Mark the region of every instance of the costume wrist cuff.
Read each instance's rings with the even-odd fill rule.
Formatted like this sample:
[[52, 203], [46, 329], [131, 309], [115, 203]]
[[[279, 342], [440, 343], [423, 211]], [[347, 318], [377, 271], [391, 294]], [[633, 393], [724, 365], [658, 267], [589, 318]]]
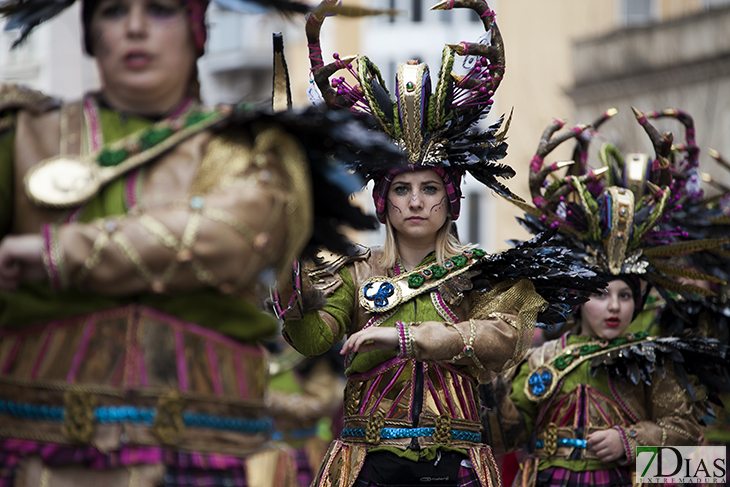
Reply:
[[396, 324], [396, 328], [398, 332], [399, 339], [398, 358], [407, 358], [413, 356], [413, 342], [411, 333], [410, 324], [398, 321]]
[[275, 316], [279, 319], [285, 319], [286, 314], [301, 303], [301, 268], [298, 260], [293, 262], [292, 275], [292, 279], [294, 291], [288, 303], [286, 308], [283, 308], [281, 304], [280, 297], [277, 290], [273, 289], [272, 300], [273, 305], [272, 305]]
[[66, 271], [58, 237], [58, 225], [46, 223], [42, 225], [41, 232], [43, 239], [43, 245], [41, 251], [42, 262], [50, 281], [52, 288], [57, 291], [60, 291], [68, 288], [68, 276]]
[[632, 449], [629, 440], [628, 436], [624, 428], [620, 426], [615, 426], [613, 427], [619, 434], [623, 445], [626, 458], [625, 465], [631, 465], [634, 461], [634, 456], [632, 453]]
[[470, 335], [468, 341], [467, 339], [457, 325], [448, 323], [445, 324], [448, 326], [453, 326], [459, 334], [464, 345], [462, 351], [451, 359], [451, 362], [455, 362], [463, 358], [467, 357], [471, 359], [476, 367], [483, 373], [487, 371], [486, 370], [477, 357], [474, 347], [477, 331], [477, 326], [474, 319], [469, 319], [470, 327]]

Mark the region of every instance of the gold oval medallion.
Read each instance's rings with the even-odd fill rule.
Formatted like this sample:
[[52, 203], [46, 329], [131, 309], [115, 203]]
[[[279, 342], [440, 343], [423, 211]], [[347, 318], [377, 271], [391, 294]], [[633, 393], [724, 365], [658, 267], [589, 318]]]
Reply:
[[91, 161], [78, 159], [66, 156], [46, 160], [32, 168], [25, 176], [25, 187], [27, 196], [36, 204], [58, 208], [68, 208], [76, 206], [86, 201], [99, 191], [100, 183], [99, 167]]

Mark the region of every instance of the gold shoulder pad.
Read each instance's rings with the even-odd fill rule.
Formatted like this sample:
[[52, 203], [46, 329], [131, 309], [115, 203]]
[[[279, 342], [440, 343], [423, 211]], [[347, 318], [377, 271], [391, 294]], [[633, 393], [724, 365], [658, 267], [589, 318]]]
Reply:
[[335, 276], [341, 268], [350, 263], [365, 260], [369, 257], [371, 252], [369, 248], [359, 244], [354, 244], [352, 251], [348, 255], [334, 253], [327, 250], [320, 250], [311, 262], [305, 263], [309, 277], [313, 284], [326, 280], [329, 277]]
[[0, 83], [0, 112], [8, 110], [27, 109], [37, 113], [41, 113], [60, 106], [59, 100], [46, 95], [41, 92], [19, 85], [4, 83]]
[[12, 128], [14, 124], [14, 112], [21, 109], [26, 109], [36, 114], [39, 114], [60, 106], [60, 101], [50, 97], [38, 91], [14, 84], [0, 83], [0, 133]]

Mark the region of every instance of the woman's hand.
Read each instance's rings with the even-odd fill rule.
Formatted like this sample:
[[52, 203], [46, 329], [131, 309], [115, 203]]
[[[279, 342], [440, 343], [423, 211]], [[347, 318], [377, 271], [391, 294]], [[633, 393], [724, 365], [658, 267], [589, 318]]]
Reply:
[[343, 355], [353, 352], [363, 353], [375, 350], [394, 350], [398, 348], [399, 342], [398, 331], [393, 327], [371, 327], [355, 333], [348, 338], [339, 353]]
[[28, 281], [43, 281], [46, 277], [42, 261], [43, 238], [38, 234], [28, 234], [26, 235], [15, 235], [7, 236], [0, 241], [0, 290], [7, 291], [14, 291], [20, 283]]
[[605, 462], [611, 462], [619, 460], [625, 456], [624, 447], [618, 431], [614, 429], [609, 429], [594, 432], [588, 435], [586, 444], [588, 449], [597, 456], [600, 461]]

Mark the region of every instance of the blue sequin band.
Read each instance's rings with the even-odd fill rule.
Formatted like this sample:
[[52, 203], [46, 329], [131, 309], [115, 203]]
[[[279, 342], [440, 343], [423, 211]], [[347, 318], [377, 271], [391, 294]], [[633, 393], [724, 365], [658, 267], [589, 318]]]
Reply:
[[[248, 433], [269, 433], [273, 428], [273, 422], [271, 418], [254, 419], [233, 417], [217, 416], [186, 411], [183, 415], [183, 421], [186, 426], [233, 431]], [[153, 408], [142, 408], [130, 406], [104, 406], [94, 408], [95, 421], [104, 424], [113, 424], [126, 423], [137, 424], [153, 426], [158, 412]], [[33, 419], [64, 422], [65, 407], [60, 406], [39, 405], [28, 403], [22, 403], [6, 400], [0, 400], [0, 413], [22, 419]]]
[[[434, 435], [435, 427], [405, 428], [399, 428], [385, 427], [380, 429], [380, 439], [395, 439], [425, 437], [430, 437]], [[475, 442], [481, 442], [481, 433], [469, 431], [451, 429], [451, 437], [456, 440]], [[342, 431], [342, 437], [365, 437], [365, 428], [344, 428]]]
[[[559, 446], [568, 446], [578, 448], [587, 448], [586, 444], [586, 440], [581, 439], [563, 438], [557, 441]], [[544, 442], [542, 441], [536, 441], [536, 448], [544, 448]]]

